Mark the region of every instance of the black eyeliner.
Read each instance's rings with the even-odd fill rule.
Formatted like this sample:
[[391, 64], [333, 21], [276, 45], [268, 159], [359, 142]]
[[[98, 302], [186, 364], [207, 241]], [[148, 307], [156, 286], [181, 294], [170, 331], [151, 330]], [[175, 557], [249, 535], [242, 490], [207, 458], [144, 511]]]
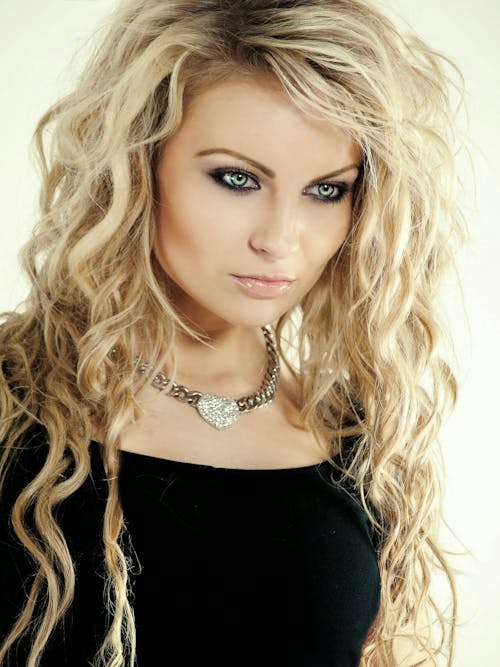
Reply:
[[315, 184], [311, 187], [322, 185], [330, 185], [338, 189], [339, 193], [336, 197], [329, 198], [325, 198], [319, 197], [315, 195], [309, 195], [316, 201], [320, 203], [332, 204], [336, 204], [340, 203], [352, 192], [354, 188], [354, 184], [350, 185], [346, 183], [335, 183], [321, 182]]
[[[208, 175], [219, 185], [226, 188], [232, 192], [239, 195], [245, 195], [252, 191], [260, 190], [261, 188], [257, 178], [252, 174], [244, 169], [237, 167], [219, 167], [209, 171]], [[257, 187], [251, 187], [249, 188], [245, 187], [239, 188], [235, 186], [233, 187], [223, 180], [223, 175], [228, 173], [237, 173], [245, 175], [257, 184]]]
[[[238, 195], [246, 195], [253, 191], [260, 190], [261, 188], [256, 176], [250, 172], [242, 168], [233, 166], [218, 167], [207, 172], [210, 177], [219, 185]], [[308, 186], [308, 188], [315, 187], [322, 185], [329, 185], [338, 189], [339, 193], [336, 197], [328, 198], [324, 198], [314, 195], [305, 194], [321, 204], [337, 204], [343, 201], [354, 189], [355, 183], [349, 185], [344, 182], [339, 183], [325, 182], [319, 182]], [[256, 183], [258, 187], [242, 187], [232, 186], [223, 179], [223, 176], [229, 173], [236, 173], [244, 175]]]

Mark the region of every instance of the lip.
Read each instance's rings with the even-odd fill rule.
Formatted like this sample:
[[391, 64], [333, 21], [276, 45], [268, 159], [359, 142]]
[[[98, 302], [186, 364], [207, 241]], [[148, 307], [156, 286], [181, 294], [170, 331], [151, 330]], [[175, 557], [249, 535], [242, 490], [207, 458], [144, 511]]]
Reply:
[[286, 292], [291, 288], [295, 281], [285, 280], [264, 280], [249, 276], [239, 276], [231, 274], [240, 287], [248, 294], [265, 298], [271, 298], [280, 296]]
[[234, 277], [241, 278], [253, 279], [265, 282], [294, 282], [294, 278], [287, 276], [283, 274], [254, 274], [248, 275], [232, 274]]

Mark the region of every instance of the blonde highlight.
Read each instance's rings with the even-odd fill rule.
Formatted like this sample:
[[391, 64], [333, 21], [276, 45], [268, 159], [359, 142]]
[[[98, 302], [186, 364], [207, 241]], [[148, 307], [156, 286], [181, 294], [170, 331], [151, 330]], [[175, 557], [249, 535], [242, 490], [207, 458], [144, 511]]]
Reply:
[[[363, 165], [354, 196], [352, 228], [345, 243], [295, 310], [283, 315], [275, 328], [278, 350], [300, 387], [301, 421], [320, 439], [326, 438], [343, 452], [345, 437], [356, 437], [355, 454], [345, 455], [342, 473], [355, 482], [368, 516], [383, 537], [378, 557], [383, 591], [376, 628], [363, 647], [362, 667], [395, 666], [394, 643], [398, 636], [416, 637], [424, 654], [435, 662], [442, 653], [450, 666], [453, 658], [456, 597], [453, 574], [438, 541], [442, 488], [436, 460], [437, 439], [443, 415], [456, 402], [457, 384], [451, 368], [438, 353], [443, 330], [434, 302], [445, 271], [462, 236], [462, 220], [457, 207], [452, 94], [464, 85], [456, 67], [414, 35], [403, 35], [375, 6], [362, 0], [243, 1], [236, 12], [230, 0], [129, 0], [118, 7], [73, 91], [50, 108], [39, 121], [33, 138], [41, 171], [40, 219], [19, 257], [32, 286], [22, 312], [3, 312], [0, 330], [0, 441], [4, 443], [0, 466], [0, 490], [31, 425], [46, 428], [49, 449], [43, 468], [17, 496], [11, 517], [15, 535], [33, 560], [36, 573], [26, 604], [0, 649], [0, 665], [31, 626], [41, 599], [45, 603], [35, 625], [27, 667], [37, 667], [52, 632], [74, 600], [75, 567], [57, 519], [57, 507], [78, 490], [90, 474], [89, 446], [93, 424], [99, 424], [105, 436], [102, 454], [108, 485], [102, 539], [109, 629], [94, 659], [94, 667], [133, 666], [136, 652], [134, 619], [129, 588], [130, 561], [122, 541], [126, 528], [118, 496], [119, 442], [121, 430], [141, 413], [135, 396], [175, 354], [176, 337], [181, 332], [206, 343], [172, 308], [161, 269], [153, 256], [155, 187], [154, 169], [164, 143], [178, 128], [191, 99], [207, 86], [232, 75], [264, 76], [280, 86], [303, 112], [328, 120], [351, 135], [363, 152]], [[429, 593], [433, 569], [444, 571], [451, 590], [451, 612], [448, 620]], [[150, 373], [138, 378], [134, 357], [140, 350], [152, 364]], [[437, 640], [431, 627], [416, 627], [422, 611], [434, 616], [439, 630]], [[50, 154], [44, 144], [44, 132], [54, 126]]]

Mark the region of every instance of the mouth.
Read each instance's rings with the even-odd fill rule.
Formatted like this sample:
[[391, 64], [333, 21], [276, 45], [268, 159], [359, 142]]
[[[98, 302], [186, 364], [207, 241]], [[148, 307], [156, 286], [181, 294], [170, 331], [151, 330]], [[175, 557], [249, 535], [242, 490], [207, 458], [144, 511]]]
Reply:
[[296, 280], [282, 280], [274, 279], [272, 280], [259, 278], [252, 276], [240, 276], [231, 274], [234, 279], [246, 293], [258, 297], [271, 298], [281, 296], [290, 289]]
[[291, 277], [281, 274], [263, 275], [265, 274], [254, 274], [248, 275], [230, 274], [237, 278], [257, 281], [263, 283], [291, 283], [295, 281], [295, 279]]

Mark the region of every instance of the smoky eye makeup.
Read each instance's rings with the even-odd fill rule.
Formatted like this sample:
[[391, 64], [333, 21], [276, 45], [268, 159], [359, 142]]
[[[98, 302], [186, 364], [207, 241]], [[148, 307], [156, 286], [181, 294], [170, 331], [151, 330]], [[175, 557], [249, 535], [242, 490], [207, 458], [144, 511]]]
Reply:
[[250, 191], [262, 189], [256, 177], [244, 169], [237, 167], [221, 167], [209, 171], [208, 174], [217, 184], [230, 190], [237, 194], [246, 194]]
[[[208, 176], [214, 180], [216, 184], [227, 189], [237, 195], [247, 195], [254, 191], [261, 189], [259, 181], [255, 175], [243, 168], [235, 166], [226, 166], [212, 169], [207, 172]], [[316, 183], [308, 186], [301, 192], [309, 197], [314, 201], [323, 204], [334, 204], [339, 203], [343, 200], [353, 191], [355, 182], [351, 184], [344, 181], [327, 181]]]
[[345, 199], [354, 189], [354, 184], [349, 184], [346, 182], [321, 182], [309, 186], [304, 190], [304, 194], [310, 194], [306, 192], [312, 189], [316, 189], [316, 193], [309, 195], [314, 200], [320, 203], [331, 204], [339, 203]]

